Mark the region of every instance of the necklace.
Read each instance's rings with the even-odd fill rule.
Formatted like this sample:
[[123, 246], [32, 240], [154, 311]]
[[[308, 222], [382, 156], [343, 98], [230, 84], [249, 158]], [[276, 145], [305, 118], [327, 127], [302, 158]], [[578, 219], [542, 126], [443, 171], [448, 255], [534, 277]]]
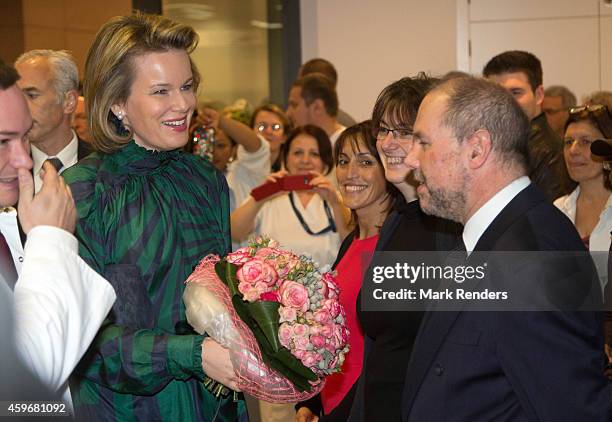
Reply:
[[323, 205], [329, 224], [328, 226], [316, 233], [313, 232], [305, 221], [302, 215], [297, 208], [294, 201], [293, 192], [289, 192], [289, 200], [293, 210], [298, 220], [301, 224], [304, 229], [309, 235], [316, 236], [324, 234], [330, 231], [336, 232], [337, 231], [331, 211], [326, 201], [323, 201]]

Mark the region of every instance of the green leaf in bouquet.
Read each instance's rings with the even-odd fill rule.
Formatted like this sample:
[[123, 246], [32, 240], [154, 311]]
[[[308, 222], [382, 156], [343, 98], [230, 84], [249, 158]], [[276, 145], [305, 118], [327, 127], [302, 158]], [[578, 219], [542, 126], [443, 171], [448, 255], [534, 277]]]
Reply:
[[249, 313], [259, 326], [266, 337], [273, 351], [276, 352], [283, 348], [278, 337], [279, 325], [279, 315], [278, 310], [280, 306], [280, 303], [271, 301], [260, 301], [258, 302], [248, 302], [245, 304], [249, 311]]
[[[281, 348], [278, 352], [274, 354], [274, 358], [278, 360], [282, 364], [284, 368], [288, 368], [294, 375], [292, 376], [302, 378], [309, 381], [315, 381], [319, 378], [314, 372], [302, 364], [302, 362], [294, 356], [293, 356], [289, 350], [285, 348]], [[308, 387], [307, 390], [310, 390], [310, 384], [306, 383]]]
[[[274, 302], [258, 302], [250, 303], [243, 301], [239, 294], [232, 297], [232, 303], [236, 312], [241, 319], [251, 330], [260, 348], [264, 362], [273, 369], [291, 381], [299, 391], [311, 391], [312, 387], [308, 381], [316, 381], [318, 378], [316, 374], [308, 368], [303, 365], [301, 361], [291, 354], [290, 351], [280, 345], [278, 338], [278, 303]], [[260, 324], [253, 314], [253, 310], [259, 314], [257, 318], [262, 319], [268, 331], [272, 325], [268, 321], [276, 321], [276, 332], [273, 336], [280, 347], [276, 347], [272, 345]], [[252, 306], [253, 304], [263, 304], [270, 303], [276, 305], [276, 314], [271, 314], [273, 307], [269, 305], [263, 306]], [[269, 320], [264, 320], [266, 314]]]
[[231, 296], [240, 295], [238, 288], [239, 281], [236, 276], [237, 272], [237, 265], [230, 263], [224, 259], [221, 259], [215, 266], [215, 271], [218, 276], [223, 283], [227, 285]]

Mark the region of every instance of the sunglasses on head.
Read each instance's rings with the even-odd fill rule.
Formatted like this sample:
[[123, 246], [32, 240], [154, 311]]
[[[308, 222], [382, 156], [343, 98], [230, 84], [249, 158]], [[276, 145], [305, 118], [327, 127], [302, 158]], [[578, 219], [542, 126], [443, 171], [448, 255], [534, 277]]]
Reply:
[[573, 107], [569, 109], [570, 115], [576, 115], [580, 116], [589, 114], [590, 113], [596, 116], [602, 115], [607, 112], [606, 106], [599, 104], [591, 104], [578, 107]]

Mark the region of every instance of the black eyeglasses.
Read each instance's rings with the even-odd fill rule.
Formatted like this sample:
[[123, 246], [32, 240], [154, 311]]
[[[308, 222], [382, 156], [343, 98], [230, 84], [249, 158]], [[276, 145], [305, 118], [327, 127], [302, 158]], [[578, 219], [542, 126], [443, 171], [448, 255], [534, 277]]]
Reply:
[[256, 127], [259, 132], [263, 132], [266, 128], [270, 127], [272, 131], [276, 132], [282, 130], [283, 126], [279, 123], [271, 124], [272, 125], [265, 123], [257, 123]]
[[381, 126], [373, 129], [373, 136], [380, 140], [385, 139], [390, 132], [392, 137], [397, 140], [399, 139], [404, 140], [408, 140], [412, 139], [413, 133], [411, 129], [406, 128], [402, 128], [392, 129]]

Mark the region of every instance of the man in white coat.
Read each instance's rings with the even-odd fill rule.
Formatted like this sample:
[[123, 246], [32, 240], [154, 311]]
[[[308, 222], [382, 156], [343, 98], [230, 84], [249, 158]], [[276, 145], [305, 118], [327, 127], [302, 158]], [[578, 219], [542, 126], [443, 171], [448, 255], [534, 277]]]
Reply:
[[[77, 215], [70, 189], [49, 162], [44, 163], [43, 188], [35, 195], [27, 135], [32, 123], [24, 95], [16, 84], [18, 75], [14, 69], [0, 61], [0, 165], [0, 295], [13, 301], [14, 335], [17, 353], [31, 371], [50, 389], [56, 392], [70, 405], [70, 395], [67, 383], [68, 378], [90, 344], [115, 300], [115, 292], [109, 283], [86, 264], [78, 255], [78, 240], [73, 236]], [[17, 220], [17, 213], [27, 240], [23, 247]], [[18, 201], [18, 211], [14, 210]]]

